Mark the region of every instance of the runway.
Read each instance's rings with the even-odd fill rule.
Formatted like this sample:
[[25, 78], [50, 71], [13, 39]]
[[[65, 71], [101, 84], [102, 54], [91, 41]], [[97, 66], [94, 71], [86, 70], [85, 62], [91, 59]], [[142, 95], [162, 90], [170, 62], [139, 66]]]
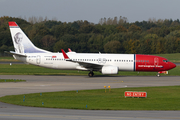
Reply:
[[[102, 89], [106, 86], [111, 86], [111, 88], [137, 87], [154, 86], [167, 86], [180, 85], [180, 77], [172, 76], [173, 77], [167, 76], [158, 77], [154, 76], [125, 76], [97, 76], [93, 77], [83, 76], [50, 76], [20, 75], [1, 75], [0, 78], [3, 79], [22, 79], [27, 80], [26, 82], [16, 83], [0, 83], [0, 96], [11, 95], [22, 94], [42, 92], [61, 91], [75, 90], [94, 89]], [[165, 120], [180, 119], [180, 111], [117, 111], [95, 110], [74, 110], [60, 109], [42, 108], [26, 107], [13, 105], [2, 103], [0, 103], [0, 120], [30, 120], [35, 119], [42, 120], [40, 119], [47, 120], [55, 120], [59, 119], [64, 120], [71, 120], [78, 119], [93, 120], [91, 119], [98, 120], [120, 120], [118, 119], [127, 120], [153, 120], [151, 119], [160, 120]]]

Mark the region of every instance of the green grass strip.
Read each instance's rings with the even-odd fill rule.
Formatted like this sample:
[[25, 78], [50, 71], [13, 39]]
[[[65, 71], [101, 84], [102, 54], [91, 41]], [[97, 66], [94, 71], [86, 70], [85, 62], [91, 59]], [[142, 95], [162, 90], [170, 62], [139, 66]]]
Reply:
[[0, 79], [0, 82], [25, 82], [27, 80], [23, 80], [13, 79]]
[[[37, 93], [35, 94], [17, 95], [1, 97], [0, 101], [12, 104], [27, 106], [40, 107], [55, 108], [76, 109], [98, 110], [180, 110], [180, 101], [179, 103], [180, 97], [180, 86], [166, 86], [164, 87], [152, 87], [130, 88], [123, 88], [113, 89], [109, 92], [107, 88], [106, 92], [106, 94], [104, 89], [93, 90], [89, 90], [71, 91], [56, 92], [46, 93]], [[124, 92], [127, 91], [146, 91], [147, 93], [147, 98], [125, 98], [124, 96]]]

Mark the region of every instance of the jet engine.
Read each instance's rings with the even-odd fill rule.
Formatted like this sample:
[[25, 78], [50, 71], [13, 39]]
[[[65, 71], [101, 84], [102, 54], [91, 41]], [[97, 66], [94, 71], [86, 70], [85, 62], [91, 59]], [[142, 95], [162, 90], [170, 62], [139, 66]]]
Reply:
[[101, 72], [103, 74], [118, 74], [118, 67], [116, 66], [103, 66]]

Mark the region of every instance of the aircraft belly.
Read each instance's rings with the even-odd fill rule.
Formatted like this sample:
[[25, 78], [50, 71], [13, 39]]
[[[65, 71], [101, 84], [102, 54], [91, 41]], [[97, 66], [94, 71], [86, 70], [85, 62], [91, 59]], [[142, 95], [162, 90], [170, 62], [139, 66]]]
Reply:
[[56, 69], [76, 69], [77, 64], [75, 63], [68, 62], [64, 61], [60, 62], [45, 62], [43, 65], [44, 67]]
[[58, 63], [58, 68], [61, 69], [76, 69], [77, 63], [67, 62], [61, 62], [63, 63]]
[[120, 64], [118, 65], [119, 71], [134, 71], [134, 63], [122, 63], [124, 64]]

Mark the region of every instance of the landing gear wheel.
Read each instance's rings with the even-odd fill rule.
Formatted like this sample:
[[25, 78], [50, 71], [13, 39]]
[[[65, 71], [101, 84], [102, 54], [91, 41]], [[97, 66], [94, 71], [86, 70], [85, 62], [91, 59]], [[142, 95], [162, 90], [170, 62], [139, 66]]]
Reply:
[[157, 77], [160, 77], [160, 74], [158, 72]]
[[89, 72], [88, 75], [90, 77], [91, 77], [95, 74], [93, 72]]

